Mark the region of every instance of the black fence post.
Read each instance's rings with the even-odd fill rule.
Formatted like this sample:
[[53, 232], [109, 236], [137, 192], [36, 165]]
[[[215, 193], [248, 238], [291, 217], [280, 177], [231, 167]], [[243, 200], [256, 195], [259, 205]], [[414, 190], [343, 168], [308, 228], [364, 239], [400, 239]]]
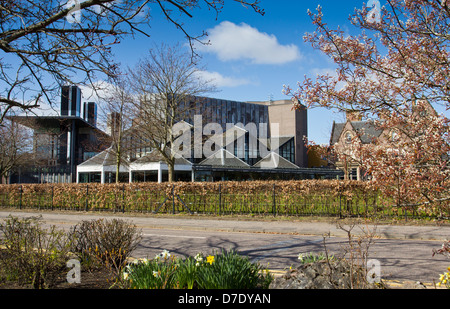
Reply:
[[55, 187], [51, 186], [51, 209], [53, 212], [54, 208], [54, 188]]
[[274, 218], [276, 215], [277, 210], [276, 207], [276, 197], [275, 188], [275, 184], [273, 184], [273, 206], [272, 204], [273, 208], [272, 206], [273, 210], [272, 209], [273, 213]]
[[89, 210], [88, 209], [88, 200], [89, 188], [87, 183], [86, 187], [86, 191], [85, 206], [85, 211]]
[[21, 184], [19, 187], [19, 209], [22, 209], [22, 200], [23, 188]]
[[222, 199], [222, 195], [221, 184], [219, 184], [219, 215], [221, 215], [221, 206], [222, 202], [221, 204]]
[[125, 184], [123, 184], [122, 189], [122, 213], [126, 212], [125, 211]]
[[172, 214], [175, 214], [175, 200], [174, 189], [174, 185], [172, 185]]

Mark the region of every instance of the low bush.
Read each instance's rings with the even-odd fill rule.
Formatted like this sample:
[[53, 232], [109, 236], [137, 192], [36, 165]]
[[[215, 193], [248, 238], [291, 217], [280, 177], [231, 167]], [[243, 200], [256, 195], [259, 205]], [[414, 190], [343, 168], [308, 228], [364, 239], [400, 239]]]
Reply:
[[91, 269], [102, 267], [107, 267], [118, 274], [126, 264], [127, 260], [138, 245], [142, 237], [141, 233], [135, 226], [124, 220], [118, 219], [113, 219], [109, 220], [103, 219], [87, 220], [82, 221], [73, 227], [70, 233], [70, 237], [72, 240], [71, 250], [79, 257], [82, 265]]
[[42, 227], [40, 218], [32, 217], [23, 219], [10, 216], [0, 227], [2, 234], [0, 244], [4, 246], [4, 252], [3, 257], [0, 261], [1, 271], [1, 275], [8, 280], [15, 281], [22, 285], [30, 284], [35, 288], [43, 288], [50, 287], [56, 281], [57, 277], [66, 266], [66, 262], [69, 258], [70, 241], [65, 232], [58, 230], [53, 226], [47, 230]]

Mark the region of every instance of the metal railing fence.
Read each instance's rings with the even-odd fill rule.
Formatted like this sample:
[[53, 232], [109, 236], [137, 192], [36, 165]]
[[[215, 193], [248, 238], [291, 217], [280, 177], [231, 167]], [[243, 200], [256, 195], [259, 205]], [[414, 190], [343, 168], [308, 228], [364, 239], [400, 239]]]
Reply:
[[449, 217], [449, 205], [438, 205], [438, 211], [424, 212], [415, 207], [397, 207], [376, 190], [366, 189], [362, 186], [355, 185], [342, 188], [316, 184], [304, 190], [290, 184], [273, 182], [256, 185], [245, 183], [230, 186], [226, 183], [203, 184], [142, 184], [138, 185], [128, 184], [101, 185], [97, 184], [74, 184], [54, 185], [50, 184], [30, 185], [0, 185], [0, 208], [85, 211], [100, 211], [150, 213], [182, 213], [216, 215], [290, 216], [365, 217], [385, 217], [420, 218]]

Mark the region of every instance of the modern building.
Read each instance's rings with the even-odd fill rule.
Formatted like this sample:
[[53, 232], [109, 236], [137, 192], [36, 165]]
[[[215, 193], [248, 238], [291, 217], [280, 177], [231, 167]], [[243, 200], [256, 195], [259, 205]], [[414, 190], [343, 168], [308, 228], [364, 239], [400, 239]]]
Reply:
[[61, 108], [60, 112], [61, 116], [80, 116], [81, 100], [81, 91], [79, 87], [75, 86], [62, 86], [61, 93]]
[[16, 168], [10, 179], [10, 183], [68, 183], [76, 181], [76, 169], [78, 165], [106, 149], [110, 143], [109, 136], [96, 127], [97, 116], [96, 103], [84, 103], [83, 114], [81, 102], [82, 97], [80, 88], [76, 86], [63, 86], [61, 92], [61, 99], [60, 114], [51, 116], [11, 116], [10, 119], [33, 130], [33, 157], [28, 166]]
[[83, 119], [88, 122], [88, 123], [94, 127], [98, 126], [97, 125], [97, 104], [94, 102], [84, 102], [83, 115]]
[[[307, 108], [292, 110], [292, 100], [286, 100], [263, 102], [240, 102], [209, 98], [195, 98], [189, 103], [192, 108], [179, 120], [188, 124], [194, 137], [199, 127], [202, 131], [201, 141], [224, 141], [211, 153], [179, 158], [175, 163], [175, 181], [212, 181], [235, 180], [335, 178], [342, 174], [340, 170], [324, 168], [309, 168], [304, 138], [307, 134]], [[139, 135], [139, 127], [130, 128], [130, 138], [135, 146], [122, 161], [119, 173], [122, 182], [136, 182], [149, 181], [162, 182], [167, 179], [168, 168], [161, 154], [155, 149], [151, 149]], [[110, 148], [77, 166], [77, 182], [115, 182], [116, 163]], [[220, 126], [222, 133], [211, 136], [204, 134], [205, 125], [214, 123]], [[117, 120], [117, 114], [110, 120]]]
[[279, 132], [275, 137], [279, 138], [280, 147], [279, 152], [282, 157], [295, 164], [300, 167], [307, 167], [308, 165], [307, 150], [305, 144], [304, 138], [308, 136], [308, 120], [306, 107], [298, 103], [298, 109], [293, 109], [293, 104], [292, 100], [280, 100], [272, 101], [260, 102], [251, 102], [257, 104], [267, 106], [269, 119], [271, 124], [278, 124], [279, 128]]

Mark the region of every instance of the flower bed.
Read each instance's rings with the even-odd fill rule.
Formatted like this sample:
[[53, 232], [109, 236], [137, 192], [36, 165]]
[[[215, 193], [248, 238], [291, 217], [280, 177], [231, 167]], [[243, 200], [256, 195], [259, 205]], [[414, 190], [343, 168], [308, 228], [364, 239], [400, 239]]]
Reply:
[[137, 260], [126, 266], [122, 274], [123, 278], [123, 286], [127, 288], [140, 289], [243, 289], [268, 288], [273, 278], [267, 270], [262, 269], [260, 265], [252, 263], [245, 257], [241, 256], [235, 252], [227, 252], [223, 251], [215, 255], [204, 256], [201, 252], [194, 257], [188, 257], [184, 260], [171, 255], [166, 249], [153, 259], [143, 259]]

